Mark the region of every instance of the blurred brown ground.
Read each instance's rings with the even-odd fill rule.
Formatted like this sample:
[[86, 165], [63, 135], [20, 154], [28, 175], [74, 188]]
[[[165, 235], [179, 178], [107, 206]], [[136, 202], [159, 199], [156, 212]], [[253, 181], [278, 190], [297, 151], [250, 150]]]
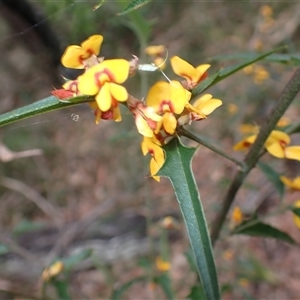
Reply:
[[[148, 160], [143, 157], [140, 148], [140, 138], [129, 113], [124, 112], [122, 125], [111, 122], [102, 122], [96, 127], [92, 114], [86, 105], [48, 114], [1, 128], [1, 142], [13, 151], [23, 151], [37, 148], [43, 151], [42, 155], [18, 159], [1, 163], [1, 177], [13, 178], [31, 188], [53, 205], [54, 212], [43, 213], [24, 193], [16, 192], [16, 187], [0, 186], [1, 207], [0, 225], [4, 232], [9, 232], [22, 221], [45, 222], [52, 226], [58, 217], [59, 226], [82, 219], [103, 203], [114, 203], [107, 211], [107, 217], [126, 210], [145, 216], [158, 217], [179, 211], [169, 182], [163, 178], [160, 184], [148, 177]], [[180, 2], [149, 3], [142, 11], [146, 17], [155, 20], [151, 44], [165, 44], [171, 55], [177, 54], [195, 65], [203, 63], [215, 55], [254, 51], [258, 41], [263, 41], [263, 50], [268, 50], [282, 44], [288, 44], [292, 53], [299, 50], [299, 4], [279, 2], [272, 4], [274, 12], [274, 26], [265, 32], [258, 30], [261, 21], [259, 12], [262, 2]], [[237, 288], [224, 294], [223, 299], [243, 299], [242, 288], [257, 299], [296, 299], [300, 292], [299, 277], [298, 248], [277, 241], [239, 236], [229, 237], [225, 235], [215, 247], [220, 284], [231, 284]], [[233, 153], [232, 147], [241, 136], [237, 129], [242, 122], [261, 124], [265, 115], [270, 109], [294, 71], [294, 67], [277, 64], [263, 63], [272, 76], [261, 85], [257, 85], [241, 71], [209, 91], [216, 97], [222, 99], [224, 104], [206, 120], [193, 125], [194, 132], [208, 138], [234, 156], [242, 158], [243, 153]], [[6, 18], [1, 17], [0, 22], [0, 95], [2, 112], [30, 103], [47, 96], [54, 87], [59, 88], [59, 74], [62, 69], [50, 62], [47, 50], [34, 38], [28, 37], [32, 30], [20, 34], [21, 28], [15, 33]], [[105, 35], [101, 55], [107, 57], [122, 56], [129, 58], [132, 53], [138, 54], [138, 44], [134, 34], [113, 16], [114, 8], [104, 6], [95, 12], [91, 10], [92, 5], [79, 3], [50, 17], [49, 20], [63, 47], [70, 43], [79, 43], [91, 34], [98, 33]], [[193, 162], [193, 166], [208, 220], [210, 224], [235, 170], [236, 166], [201, 146]], [[260, 207], [259, 213], [265, 213], [279, 205], [279, 199], [273, 188], [258, 170], [254, 170], [237, 196], [236, 204], [248, 213]], [[171, 243], [171, 274], [178, 299], [184, 298], [188, 293], [188, 287], [195, 279], [190, 275], [183, 253], [189, 247], [181, 224], [182, 237]], [[72, 292], [78, 297], [88, 299], [109, 297], [109, 291], [102, 271], [96, 269], [74, 274]], [[115, 282], [120, 283], [140, 275], [142, 271], [135, 259], [111, 266]], [[293, 223], [291, 213], [269, 220], [273, 225], [291, 234], [299, 242], [299, 232]], [[150, 299], [154, 296], [143, 284], [136, 284], [126, 295], [127, 299]], [[1, 274], [0, 289], [13, 291], [19, 281]], [[292, 172], [286, 165], [267, 156], [263, 158], [283, 173]], [[80, 20], [86, 27], [81, 34], [78, 24], [72, 28], [76, 14], [83, 6], [85, 19]], [[295, 122], [299, 115], [299, 102], [286, 113]], [[292, 203], [300, 195], [287, 193], [283, 202]], [[233, 116], [228, 110], [229, 102], [238, 106], [238, 112]], [[132, 94], [139, 93], [139, 85], [131, 79]], [[37, 290], [37, 278], [31, 279], [26, 284]], [[212, 70], [231, 64], [212, 62]], [[42, 2], [36, 4], [48, 14], [47, 9]], [[19, 287], [21, 295], [33, 292]], [[34, 40], [35, 49], [27, 48], [29, 42]], [[185, 277], [185, 285], [181, 284]]]

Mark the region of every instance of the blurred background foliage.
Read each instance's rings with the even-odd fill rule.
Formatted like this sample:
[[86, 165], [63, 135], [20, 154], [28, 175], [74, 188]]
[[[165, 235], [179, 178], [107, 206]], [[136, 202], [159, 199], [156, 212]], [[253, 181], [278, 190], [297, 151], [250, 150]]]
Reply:
[[[1, 129], [0, 168], [1, 179], [0, 194], [1, 202], [0, 221], [1, 231], [14, 238], [14, 242], [35, 255], [33, 236], [28, 236], [29, 245], [12, 233], [18, 227], [27, 232], [39, 224], [46, 231], [37, 233], [39, 238], [49, 239], [58, 229], [57, 238], [45, 244], [43, 255], [48, 255], [66, 226], [91, 218], [93, 211], [98, 212], [91, 223], [103, 228], [114, 228], [116, 236], [125, 223], [116, 222], [129, 214], [133, 225], [130, 230], [145, 226], [148, 236], [155, 241], [160, 235], [156, 226], [163, 217], [171, 214], [177, 218], [178, 226], [173, 234], [169, 234], [171, 269], [170, 273], [176, 298], [185, 298], [196, 280], [190, 270], [183, 253], [189, 249], [170, 184], [165, 180], [158, 184], [148, 177], [148, 159], [143, 157], [140, 148], [140, 138], [136, 131], [131, 115], [124, 110], [122, 125], [103, 121], [96, 127], [91, 110], [83, 105], [17, 123]], [[93, 12], [96, 1], [41, 1], [29, 2], [41, 14], [43, 22], [34, 26], [25, 21], [12, 9], [8, 9], [4, 1], [0, 1], [0, 49], [2, 54], [0, 59], [1, 113], [46, 97], [53, 88], [59, 88], [62, 81], [60, 74], [74, 76], [51, 57], [62, 54], [68, 44], [79, 44], [92, 34], [103, 34], [104, 42], [100, 54], [106, 58], [121, 57], [128, 59], [134, 54], [140, 57], [143, 50], [132, 26], [132, 15], [117, 16], [127, 2], [109, 1]], [[268, 3], [253, 1], [224, 1], [211, 2], [179, 1], [153, 1], [133, 13], [145, 19], [151, 30], [147, 41], [149, 45], [162, 44], [166, 46], [170, 56], [178, 55], [193, 64], [211, 63], [210, 74], [222, 67], [231, 65], [238, 59], [213, 59], [219, 55], [265, 51], [281, 45], [288, 45], [285, 53], [299, 53], [300, 7], [296, 2], [272, 2], [269, 13], [261, 8]], [[239, 236], [229, 237], [225, 233], [215, 250], [224, 299], [243, 298], [294, 298], [300, 293], [296, 278], [300, 271], [297, 265], [297, 249], [278, 241]], [[223, 100], [223, 106], [206, 120], [193, 125], [194, 132], [230, 153], [234, 144], [242, 135], [238, 127], [243, 123], [260, 125], [294, 71], [294, 66], [262, 61], [256, 68], [239, 72], [209, 90], [214, 96]], [[74, 272], [71, 278], [71, 294], [87, 299], [108, 297], [116, 283], [120, 284], [143, 274], [144, 267], [135, 256], [128, 259], [117, 257], [108, 264], [97, 265], [94, 255], [94, 263], [80, 272]], [[202, 147], [194, 160], [193, 165], [209, 224], [236, 168], [233, 164]], [[237, 204], [246, 212], [267, 213], [275, 203], [279, 205], [279, 198], [264, 176], [255, 169], [237, 197]], [[41, 273], [40, 269], [31, 276], [14, 272], [1, 266], [0, 279], [10, 288], [2, 289], [3, 296], [13, 298], [15, 294], [35, 296], [39, 290], [36, 281]], [[140, 298], [163, 297], [161, 291], [142, 282], [136, 284], [123, 296], [129, 299]], [[145, 92], [141, 90], [141, 76], [147, 76], [148, 84], [163, 78], [160, 73], [138, 74], [127, 82], [131, 94], [146, 97]], [[48, 49], [34, 30], [44, 22], [51, 27], [55, 36], [55, 48]], [[283, 174], [294, 176], [299, 170], [299, 164], [280, 162], [267, 156], [263, 159]], [[297, 239], [299, 234], [288, 214], [271, 221]], [[286, 113], [291, 123], [299, 118], [299, 100]], [[39, 148], [44, 154], [20, 158], [15, 153]], [[156, 249], [146, 256], [151, 261], [160, 252]], [[15, 288], [21, 281], [32, 287], [29, 291], [21, 287]], [[141, 216], [148, 226], [144, 225], [131, 216]], [[94, 238], [99, 240], [105, 233], [96, 232]], [[9, 148], [14, 159], [9, 159], [5, 146]], [[285, 201], [292, 202], [296, 197], [287, 195]], [[175, 78], [168, 67], [166, 72], [171, 79]], [[44, 202], [49, 203], [51, 208], [42, 209]], [[5, 238], [1, 235], [1, 243], [5, 244]], [[67, 255], [65, 249], [58, 254]], [[236, 157], [242, 158], [242, 154], [237, 152]]]

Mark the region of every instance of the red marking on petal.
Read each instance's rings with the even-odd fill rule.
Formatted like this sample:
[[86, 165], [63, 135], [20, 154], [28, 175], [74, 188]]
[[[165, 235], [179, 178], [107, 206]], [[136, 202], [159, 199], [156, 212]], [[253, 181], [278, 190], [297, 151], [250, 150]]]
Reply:
[[280, 139], [279, 143], [283, 150], [287, 145], [287, 143], [285, 141], [281, 140]]
[[[169, 111], [173, 113], [174, 111], [174, 106], [172, 102], [173, 101], [167, 100], [162, 100], [160, 105], [160, 109], [162, 113], [163, 112]], [[166, 105], [169, 108], [167, 109], [166, 110]]]
[[157, 124], [157, 122], [152, 120], [148, 118], [145, 119], [147, 123], [153, 132], [156, 128]]
[[197, 83], [199, 83], [208, 77], [208, 72], [206, 71], [200, 78]]
[[[109, 69], [106, 68], [101, 71], [95, 73], [94, 76], [95, 81], [95, 85], [100, 88], [104, 83], [105, 82], [115, 82], [115, 78], [113, 74]], [[107, 77], [108, 75], [108, 80], [105, 80], [101, 85], [101, 77], [104, 73]]]
[[252, 144], [246, 141], [244, 143], [243, 141], [243, 146], [246, 148], [250, 147], [251, 145]]

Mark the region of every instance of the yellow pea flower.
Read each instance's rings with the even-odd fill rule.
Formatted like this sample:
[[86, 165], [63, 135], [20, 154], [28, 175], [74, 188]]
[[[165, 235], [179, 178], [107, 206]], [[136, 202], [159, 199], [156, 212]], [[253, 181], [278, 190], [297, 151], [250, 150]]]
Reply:
[[97, 58], [98, 53], [99, 55], [100, 50], [103, 40], [103, 36], [99, 35], [93, 35], [83, 42], [82, 42], [80, 46], [76, 45], [71, 45], [67, 47], [62, 57], [61, 62], [64, 66], [68, 68], [81, 69], [85, 68], [86, 66], [90, 67], [93, 65], [98, 64], [99, 60]]
[[164, 260], [160, 257], [157, 257], [156, 260], [156, 265], [157, 269], [161, 272], [166, 272], [170, 270], [171, 266], [170, 262]]
[[[290, 139], [289, 135], [281, 131], [273, 130], [268, 138], [265, 143], [265, 147], [268, 152], [272, 155], [278, 158], [284, 158], [289, 159], [300, 160], [300, 146], [288, 146], [290, 143]], [[255, 141], [258, 135], [251, 135], [241, 141], [235, 145], [233, 149], [238, 151], [248, 149]]]
[[222, 105], [222, 101], [220, 99], [212, 98], [214, 97], [210, 94], [205, 94], [196, 100], [193, 104], [187, 103], [185, 107], [185, 110], [182, 115], [178, 120], [179, 125], [182, 125], [191, 124], [192, 121], [198, 121], [207, 118], [208, 115], [212, 113], [215, 109]]
[[294, 190], [299, 190], [300, 192], [300, 177], [297, 177], [293, 179], [290, 179], [284, 176], [280, 176], [280, 180], [284, 183], [284, 185]]
[[164, 151], [161, 147], [161, 144], [159, 140], [154, 136], [152, 138], [144, 137], [143, 141], [141, 144], [143, 155], [147, 155], [149, 153], [152, 157], [150, 161], [150, 173], [151, 175], [155, 180], [159, 182], [160, 181], [160, 177], [156, 175], [159, 170], [163, 165], [165, 161], [165, 156]]
[[243, 220], [243, 214], [241, 210], [237, 205], [233, 210], [231, 216], [231, 220], [234, 225], [239, 225]]
[[164, 70], [166, 66], [165, 62], [166, 60], [167, 59], [163, 57], [166, 51], [166, 47], [163, 45], [152, 45], [154, 46], [149, 46], [145, 48], [145, 53], [150, 56], [152, 57], [153, 61], [156, 66], [159, 66], [160, 69]]
[[181, 84], [177, 81], [171, 81], [170, 83], [162, 81], [159, 81], [151, 87], [147, 96], [146, 101], [147, 106], [153, 107], [157, 114], [162, 115], [162, 127], [168, 134], [173, 135], [175, 132], [177, 124], [177, 120], [175, 115], [178, 115], [182, 113], [189, 100], [191, 96], [191, 93], [183, 88]]
[[95, 99], [101, 112], [106, 112], [118, 106], [118, 102], [125, 102], [128, 97], [127, 89], [119, 84], [124, 82], [127, 78], [129, 73], [129, 62], [123, 59], [113, 59], [111, 60], [106, 60], [101, 63], [94, 66], [88, 69], [83, 75], [78, 78], [78, 86], [79, 92], [85, 95], [95, 95]]
[[63, 270], [64, 268], [64, 264], [60, 261], [58, 261], [56, 262], [44, 270], [42, 274], [42, 279], [44, 282], [48, 282], [49, 281], [53, 278], [60, 274]]
[[196, 68], [184, 60], [177, 56], [173, 56], [170, 61], [171, 61], [171, 65], [174, 72], [176, 74], [184, 78], [185, 78], [186, 82], [185, 81], [184, 87], [190, 90], [203, 80], [208, 77], [208, 75], [207, 71], [210, 66], [209, 64], [203, 64], [196, 67]]

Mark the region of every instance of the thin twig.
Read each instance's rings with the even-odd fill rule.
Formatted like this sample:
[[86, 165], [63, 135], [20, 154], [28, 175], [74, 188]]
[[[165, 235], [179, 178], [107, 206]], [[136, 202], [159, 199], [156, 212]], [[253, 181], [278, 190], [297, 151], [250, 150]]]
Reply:
[[60, 215], [60, 212], [49, 202], [36, 191], [24, 183], [18, 180], [6, 177], [2, 177], [1, 179], [0, 177], [0, 184], [5, 187], [14, 191], [18, 192], [23, 195], [34, 203], [47, 215], [55, 222], [56, 226], [61, 227], [63, 220]]
[[240, 161], [229, 155], [223, 151], [217, 148], [211, 144], [205, 141], [199, 137], [188, 131], [184, 128], [183, 127], [179, 127], [177, 130], [177, 132], [179, 135], [184, 136], [192, 140], [193, 140], [209, 149], [223, 157], [233, 162], [239, 166], [243, 168], [243, 162]]
[[292, 102], [298, 93], [300, 89], [300, 68], [296, 70], [296, 71], [286, 86], [270, 114], [265, 123], [262, 127], [254, 143], [250, 149], [244, 160], [245, 166], [244, 170], [237, 170], [233, 180], [230, 185], [223, 201], [221, 209], [217, 214], [212, 224], [211, 235], [211, 240], [213, 245], [214, 245], [219, 236], [220, 231], [226, 218], [226, 216], [234, 200], [236, 195], [244, 180], [252, 169], [254, 168], [260, 156], [260, 154], [266, 140], [286, 110]]
[[29, 262], [34, 266], [38, 265], [42, 270], [43, 267], [43, 263], [34, 255], [30, 252], [28, 251], [24, 248], [20, 246], [10, 238], [4, 234], [0, 233], [0, 242], [7, 246], [10, 250], [12, 252], [19, 255]]
[[116, 207], [117, 201], [110, 199], [102, 203], [91, 211], [88, 215], [84, 217], [80, 220], [68, 226], [62, 230], [55, 244], [49, 253], [46, 258], [46, 265], [52, 261], [54, 257], [59, 256], [62, 250], [68, 247], [68, 246], [84, 228], [90, 224], [94, 221], [105, 215], [109, 212]]

